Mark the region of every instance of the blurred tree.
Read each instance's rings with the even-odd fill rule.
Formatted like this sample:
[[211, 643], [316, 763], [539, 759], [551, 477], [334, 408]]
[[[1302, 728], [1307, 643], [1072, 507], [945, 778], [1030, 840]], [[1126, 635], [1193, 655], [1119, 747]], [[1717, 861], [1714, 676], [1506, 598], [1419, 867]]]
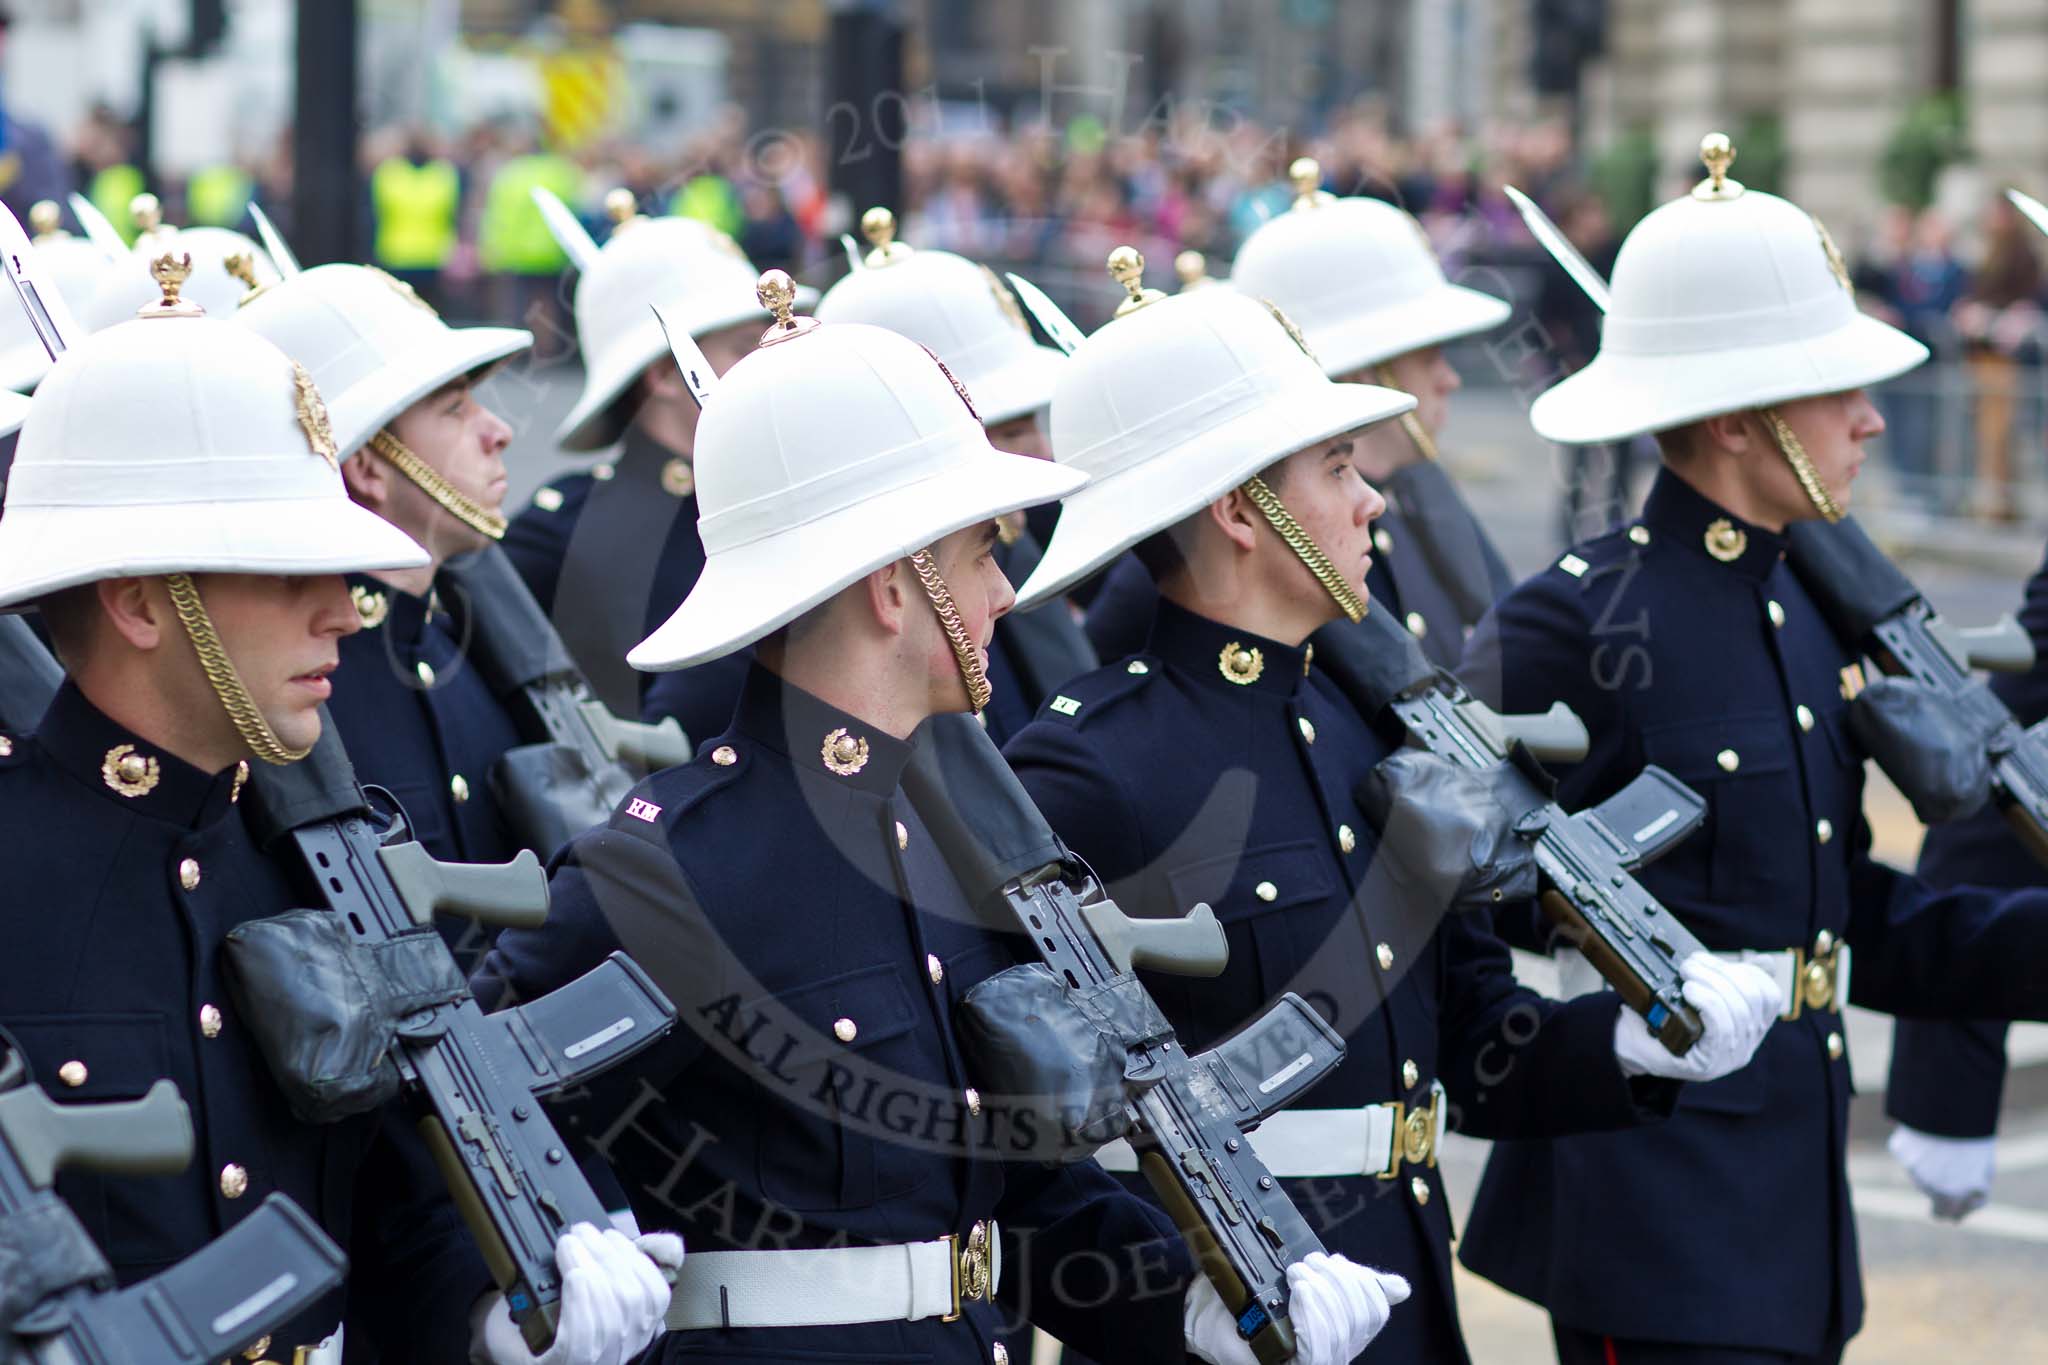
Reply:
[[1656, 155], [1654, 141], [1648, 128], [1636, 127], [1623, 134], [1597, 157], [1590, 168], [1589, 179], [1607, 207], [1615, 234], [1623, 235], [1656, 205]]
[[1954, 92], [1940, 92], [1926, 96], [1911, 106], [1885, 147], [1879, 162], [1880, 184], [1887, 201], [1922, 209], [1932, 202], [1936, 181], [1943, 168], [1967, 156], [1967, 134], [1963, 102]]

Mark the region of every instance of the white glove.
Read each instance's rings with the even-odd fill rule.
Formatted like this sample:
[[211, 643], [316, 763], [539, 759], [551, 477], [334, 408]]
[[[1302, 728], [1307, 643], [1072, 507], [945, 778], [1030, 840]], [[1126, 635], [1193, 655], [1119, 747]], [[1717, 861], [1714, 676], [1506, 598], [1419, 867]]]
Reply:
[[536, 1357], [526, 1345], [501, 1293], [486, 1296], [480, 1329], [473, 1334], [472, 1360], [488, 1365], [622, 1365], [638, 1356], [662, 1330], [671, 1292], [661, 1265], [681, 1266], [682, 1242], [673, 1234], [653, 1234], [639, 1239], [639, 1246], [614, 1229], [601, 1232], [587, 1222], [572, 1226], [556, 1243], [556, 1261], [563, 1277], [559, 1320], [553, 1343], [546, 1352]]
[[[1348, 1365], [1388, 1323], [1393, 1306], [1405, 1301], [1412, 1291], [1405, 1278], [1352, 1263], [1342, 1256], [1316, 1252], [1287, 1268], [1298, 1365]], [[1238, 1334], [1236, 1321], [1206, 1277], [1198, 1277], [1187, 1291], [1184, 1303], [1184, 1340], [1189, 1351], [1211, 1365], [1259, 1365], [1248, 1343]]]
[[1888, 1140], [1888, 1149], [1920, 1190], [1930, 1198], [1934, 1217], [1958, 1222], [1987, 1202], [1995, 1171], [1995, 1137], [1951, 1138], [1928, 1134], [1901, 1124]]
[[1625, 1075], [1649, 1075], [1686, 1081], [1712, 1081], [1745, 1067], [1786, 1004], [1776, 980], [1759, 967], [1745, 963], [1727, 963], [1706, 952], [1697, 952], [1680, 964], [1684, 998], [1699, 1011], [1704, 1026], [1702, 1036], [1683, 1057], [1674, 1057], [1652, 1033], [1643, 1017], [1625, 1006], [1618, 1013], [1615, 1035], [1615, 1053]]

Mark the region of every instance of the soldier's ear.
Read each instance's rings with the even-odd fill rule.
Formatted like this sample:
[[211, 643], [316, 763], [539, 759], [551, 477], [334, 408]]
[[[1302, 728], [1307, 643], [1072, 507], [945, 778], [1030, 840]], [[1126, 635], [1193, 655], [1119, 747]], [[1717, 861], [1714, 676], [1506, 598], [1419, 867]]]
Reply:
[[381, 513], [387, 503], [390, 490], [389, 471], [382, 461], [373, 456], [366, 446], [355, 452], [342, 462], [341, 469], [345, 484], [353, 500], [366, 508]]
[[1230, 491], [1207, 507], [1208, 519], [1234, 547], [1248, 554], [1256, 548], [1264, 518], [1240, 487]]
[[862, 581], [868, 610], [874, 622], [888, 635], [901, 635], [905, 629], [912, 601], [908, 589], [912, 580], [907, 559], [897, 559], [871, 572]]
[[[1717, 415], [1704, 419], [1697, 424], [1699, 433], [1709, 447], [1744, 456], [1752, 451], [1760, 432], [1759, 422], [1754, 412], [1744, 411]], [[1700, 443], [1696, 438], [1693, 448], [1698, 449]]]
[[101, 580], [94, 585], [101, 610], [114, 631], [132, 648], [142, 651], [153, 650], [163, 642], [165, 625], [172, 619], [168, 594], [158, 578], [126, 577]]

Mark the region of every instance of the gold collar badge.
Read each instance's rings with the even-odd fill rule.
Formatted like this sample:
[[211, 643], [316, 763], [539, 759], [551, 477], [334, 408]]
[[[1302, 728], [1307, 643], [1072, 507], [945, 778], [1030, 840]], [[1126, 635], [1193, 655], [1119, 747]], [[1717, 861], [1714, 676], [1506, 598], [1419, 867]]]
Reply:
[[361, 585], [355, 585], [350, 588], [350, 595], [364, 629], [374, 629], [381, 625], [388, 616], [389, 600], [387, 593], [372, 590]]
[[334, 439], [327, 410], [311, 374], [304, 366], [295, 361], [293, 367], [296, 390], [295, 399], [297, 419], [305, 433], [311, 450], [338, 471], [338, 448]]
[[1747, 547], [1746, 531], [1734, 526], [1728, 518], [1718, 518], [1707, 527], [1703, 539], [1706, 550], [1715, 559], [1724, 563], [1732, 563], [1743, 555]]
[[869, 747], [865, 738], [852, 735], [842, 727], [833, 730], [825, 736], [821, 749], [821, 760], [829, 771], [839, 776], [851, 776], [859, 773], [868, 761]]
[[[669, 458], [664, 464], [660, 473], [660, 484], [665, 492], [678, 499], [689, 497], [695, 490], [693, 466], [690, 461], [679, 456]], [[559, 507], [559, 494], [555, 505]]]
[[1219, 670], [1224, 679], [1236, 685], [1248, 685], [1257, 681], [1262, 674], [1264, 665], [1262, 652], [1256, 647], [1247, 648], [1235, 641], [1226, 644], [1220, 652], [1218, 662]]
[[104, 756], [101, 771], [103, 781], [113, 791], [126, 798], [136, 798], [150, 793], [160, 782], [160, 767], [157, 758], [137, 752], [135, 745], [123, 743], [110, 748]]

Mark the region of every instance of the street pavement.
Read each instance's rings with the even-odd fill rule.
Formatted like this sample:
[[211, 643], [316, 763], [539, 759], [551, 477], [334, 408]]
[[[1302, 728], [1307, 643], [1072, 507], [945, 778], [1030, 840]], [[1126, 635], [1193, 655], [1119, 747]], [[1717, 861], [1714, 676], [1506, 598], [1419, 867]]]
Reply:
[[[2022, 1026], [2014, 1035], [2015, 1072], [2008, 1086], [1998, 1181], [1991, 1204], [1959, 1225], [1935, 1223], [1919, 1195], [1885, 1153], [1882, 1096], [1891, 1027], [1883, 1017], [1852, 1010], [1848, 1031], [1858, 1095], [1852, 1118], [1851, 1166], [1869, 1304], [1866, 1327], [1847, 1352], [1847, 1365], [1924, 1365], [1928, 1362], [2048, 1361], [2048, 1315], [2035, 1297], [2048, 1282], [2048, 1026]], [[1502, 389], [1476, 389], [1460, 394], [1441, 445], [1516, 573], [1533, 572], [1560, 552], [1561, 463], [1555, 451], [1529, 432], [1516, 399]], [[1857, 488], [1857, 514], [1943, 611], [1962, 624], [1980, 624], [2017, 607], [2024, 578], [2041, 559], [2040, 528], [1985, 528], [1930, 520], [1885, 495], [1882, 441]], [[553, 450], [552, 431], [575, 397], [580, 376], [572, 362], [558, 355], [505, 368], [488, 383], [484, 399], [515, 425], [508, 511], [523, 507], [538, 484], [603, 456], [567, 457]], [[1461, 1271], [1460, 1305], [1475, 1365], [1544, 1365], [1555, 1360], [1542, 1312]], [[1874, 772], [1868, 807], [1880, 854], [1900, 866], [1911, 866], [1922, 833], [1903, 800]], [[1486, 1143], [1452, 1136], [1442, 1158], [1460, 1227], [1485, 1158]], [[1685, 1229], [1617, 1230], [1615, 1236], [1685, 1236]], [[1524, 959], [1520, 969], [1541, 990], [1545, 964]], [[1649, 477], [1645, 467], [1636, 478], [1638, 499]]]

